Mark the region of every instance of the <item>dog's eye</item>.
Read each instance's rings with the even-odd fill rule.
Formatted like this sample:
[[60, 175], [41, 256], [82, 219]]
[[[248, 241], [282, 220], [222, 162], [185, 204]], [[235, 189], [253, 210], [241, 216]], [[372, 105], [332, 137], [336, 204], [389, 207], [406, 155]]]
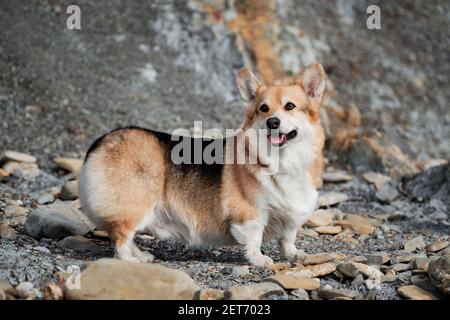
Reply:
[[285, 110], [289, 111], [292, 110], [296, 107], [293, 103], [289, 102], [285, 105]]
[[268, 112], [269, 110], [269, 106], [268, 108], [267, 104], [262, 104], [259, 109], [260, 109], [261, 112]]

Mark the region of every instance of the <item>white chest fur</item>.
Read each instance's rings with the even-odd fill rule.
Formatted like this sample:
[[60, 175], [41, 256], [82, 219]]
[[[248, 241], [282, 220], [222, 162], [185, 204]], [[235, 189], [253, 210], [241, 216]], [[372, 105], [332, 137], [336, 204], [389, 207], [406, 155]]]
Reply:
[[293, 170], [288, 173], [278, 173], [272, 176], [268, 175], [260, 177], [263, 190], [258, 200], [258, 205], [261, 214], [261, 218], [265, 219], [266, 225], [265, 237], [270, 238], [275, 237], [289, 228], [294, 228], [298, 229], [310, 216], [314, 211], [318, 197], [318, 193], [314, 187], [309, 173], [305, 170], [298, 169]]

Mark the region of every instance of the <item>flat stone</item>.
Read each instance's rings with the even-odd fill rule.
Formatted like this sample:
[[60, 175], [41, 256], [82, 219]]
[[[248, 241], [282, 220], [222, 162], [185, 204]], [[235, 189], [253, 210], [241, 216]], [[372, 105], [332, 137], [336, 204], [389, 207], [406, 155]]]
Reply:
[[64, 248], [76, 251], [83, 252], [99, 253], [103, 252], [103, 249], [88, 239], [82, 236], [76, 235], [74, 236], [69, 236], [65, 238], [58, 243], [59, 246]]
[[323, 181], [329, 183], [338, 183], [351, 181], [353, 178], [353, 176], [349, 174], [344, 171], [337, 170], [335, 171], [328, 171], [323, 173]]
[[405, 242], [404, 247], [404, 251], [407, 252], [413, 252], [416, 250], [420, 250], [425, 248], [425, 244], [422, 236], [418, 236], [418, 237], [412, 239]]
[[397, 280], [397, 276], [395, 271], [391, 269], [392, 270], [388, 270], [382, 278], [382, 282], [395, 282]]
[[350, 262], [346, 263], [342, 263], [337, 266], [337, 269], [346, 276], [350, 278], [354, 278], [358, 276], [358, 274], [362, 274], [365, 278], [377, 279], [381, 279], [384, 275], [382, 272], [375, 268], [375, 267], [356, 262]]
[[316, 290], [320, 288], [320, 280], [317, 278], [310, 278], [300, 277], [293, 273], [288, 273], [284, 274], [278, 274], [265, 280], [267, 281], [274, 282], [280, 285], [287, 290], [297, 289], [312, 290]]
[[363, 178], [369, 183], [374, 185], [375, 186], [377, 190], [379, 190], [387, 183], [391, 181], [391, 178], [385, 175], [379, 174], [381, 173], [372, 172], [368, 172], [363, 174]]
[[75, 200], [79, 198], [79, 188], [78, 181], [76, 180], [71, 180], [73, 181], [69, 181], [64, 184], [61, 190], [60, 198], [63, 200]]
[[402, 263], [398, 263], [388, 267], [391, 269], [397, 272], [405, 271], [411, 269], [411, 268], [410, 264]]
[[223, 300], [224, 298], [224, 290], [215, 289], [211, 288], [206, 288], [208, 289], [202, 289], [198, 291], [197, 292], [195, 295], [195, 300]]
[[35, 163], [37, 159], [33, 156], [24, 153], [13, 151], [8, 150], [3, 152], [0, 156], [0, 163], [6, 162], [9, 161], [13, 161], [27, 163]]
[[365, 257], [368, 264], [382, 265], [390, 261], [390, 257], [387, 253], [381, 252], [378, 253], [366, 254]]
[[307, 229], [303, 229], [299, 230], [298, 235], [303, 236], [311, 237], [315, 238], [319, 236], [319, 233], [312, 229], [306, 228]]
[[346, 194], [337, 192], [330, 192], [324, 194], [320, 196], [317, 203], [318, 207], [326, 207], [335, 205], [345, 201], [349, 198]]
[[320, 253], [318, 254], [308, 255], [302, 260], [302, 264], [305, 265], [315, 265], [337, 260], [341, 260], [345, 258], [345, 255], [344, 255], [337, 253]]
[[65, 293], [65, 297], [70, 300], [153, 300], [157, 299], [164, 300], [169, 300], [192, 299], [196, 291], [200, 289], [198, 285], [184, 272], [178, 270], [167, 268], [157, 264], [142, 263], [126, 261], [114, 259], [102, 259], [93, 262], [81, 273], [80, 282], [80, 289], [72, 289], [66, 288]]
[[6, 223], [0, 223], [0, 239], [5, 240], [12, 240], [16, 239], [17, 235], [17, 232]]
[[278, 295], [283, 296], [286, 294], [282, 287], [277, 284], [273, 282], [264, 282], [260, 283], [241, 286], [234, 286], [225, 291], [224, 295], [225, 299], [230, 300], [256, 300], [263, 299], [268, 296], [274, 295]]
[[41, 174], [41, 172], [37, 164], [35, 163], [23, 163], [11, 161], [8, 161], [3, 167], [4, 170], [8, 172], [14, 176], [28, 180], [33, 180]]
[[437, 300], [438, 298], [434, 295], [433, 294], [422, 289], [414, 285], [406, 285], [408, 286], [403, 286], [397, 289], [397, 292], [402, 296], [409, 299], [414, 300]]
[[81, 167], [82, 167], [83, 161], [79, 159], [70, 158], [62, 157], [58, 157], [53, 159], [54, 163], [59, 167], [67, 171], [76, 173], [80, 171]]
[[313, 213], [305, 224], [308, 227], [315, 227], [326, 226], [330, 224], [333, 220], [334, 214], [333, 210], [319, 209]]
[[379, 225], [379, 222], [374, 219], [364, 217], [359, 215], [353, 214], [347, 214], [344, 219], [335, 221], [335, 223], [344, 227], [345, 228], [349, 228], [359, 233], [368, 235], [372, 234], [375, 230], [375, 226]]
[[430, 279], [435, 286], [443, 293], [450, 296], [450, 255], [444, 255], [438, 259], [430, 262], [428, 269], [428, 274]]
[[325, 234], [334, 235], [338, 234], [342, 232], [342, 227], [340, 226], [320, 226], [322, 227], [317, 227], [313, 229], [320, 234]]
[[314, 278], [326, 275], [332, 273], [336, 270], [336, 264], [332, 262], [326, 262], [328, 263], [319, 264], [315, 265], [301, 266], [294, 268], [284, 270], [279, 273], [285, 274], [290, 273], [295, 273], [296, 276], [302, 278]]
[[[418, 253], [420, 254], [410, 254], [406, 255], [398, 256], [396, 260], [397, 260], [398, 263], [401, 263], [410, 262], [416, 259], [417, 258], [426, 258], [428, 257], [424, 254]], [[394, 262], [393, 264], [395, 264]]]
[[318, 293], [321, 298], [325, 300], [334, 300], [332, 299], [343, 297], [353, 299], [360, 297], [360, 293], [359, 292], [355, 290], [343, 289], [320, 289], [322, 290], [318, 290]]
[[291, 267], [291, 264], [288, 262], [281, 262], [279, 263], [275, 263], [268, 266], [268, 268], [276, 272], [287, 269]]
[[101, 230], [94, 230], [92, 234], [93, 237], [104, 239], [109, 239], [109, 233], [107, 231]]
[[427, 251], [434, 252], [440, 251], [440, 250], [444, 249], [449, 246], [450, 242], [450, 241], [443, 240], [439, 240], [429, 244], [425, 247]]
[[83, 213], [76, 209], [60, 201], [57, 201], [49, 206], [48, 206], [35, 209], [29, 213], [25, 225], [25, 230], [27, 234], [36, 239], [39, 239], [43, 237], [55, 239], [61, 239], [67, 236], [74, 235], [85, 235], [94, 229], [93, 225]]

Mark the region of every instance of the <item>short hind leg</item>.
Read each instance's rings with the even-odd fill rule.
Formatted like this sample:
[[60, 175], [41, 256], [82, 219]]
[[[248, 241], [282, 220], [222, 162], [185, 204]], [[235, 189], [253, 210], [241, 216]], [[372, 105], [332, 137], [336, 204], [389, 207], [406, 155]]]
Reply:
[[138, 224], [130, 222], [130, 220], [126, 221], [122, 221], [121, 223], [114, 223], [112, 230], [113, 237], [115, 241], [115, 256], [120, 259], [130, 261], [147, 262], [151, 262], [154, 260], [154, 256], [150, 253], [141, 251], [134, 242], [134, 238], [136, 234], [138, 228]]

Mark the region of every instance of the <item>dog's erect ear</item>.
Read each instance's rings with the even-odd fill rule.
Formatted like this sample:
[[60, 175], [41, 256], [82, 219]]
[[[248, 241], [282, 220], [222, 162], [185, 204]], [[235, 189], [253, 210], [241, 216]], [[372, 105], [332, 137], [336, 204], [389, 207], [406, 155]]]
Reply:
[[313, 62], [306, 67], [302, 74], [301, 83], [307, 95], [311, 98], [318, 98], [323, 92], [325, 88], [326, 82], [326, 77], [325, 72], [321, 64], [317, 62]]
[[249, 102], [255, 99], [258, 88], [261, 84], [251, 71], [246, 68], [242, 68], [238, 73], [236, 79], [238, 89], [241, 97], [244, 102]]

